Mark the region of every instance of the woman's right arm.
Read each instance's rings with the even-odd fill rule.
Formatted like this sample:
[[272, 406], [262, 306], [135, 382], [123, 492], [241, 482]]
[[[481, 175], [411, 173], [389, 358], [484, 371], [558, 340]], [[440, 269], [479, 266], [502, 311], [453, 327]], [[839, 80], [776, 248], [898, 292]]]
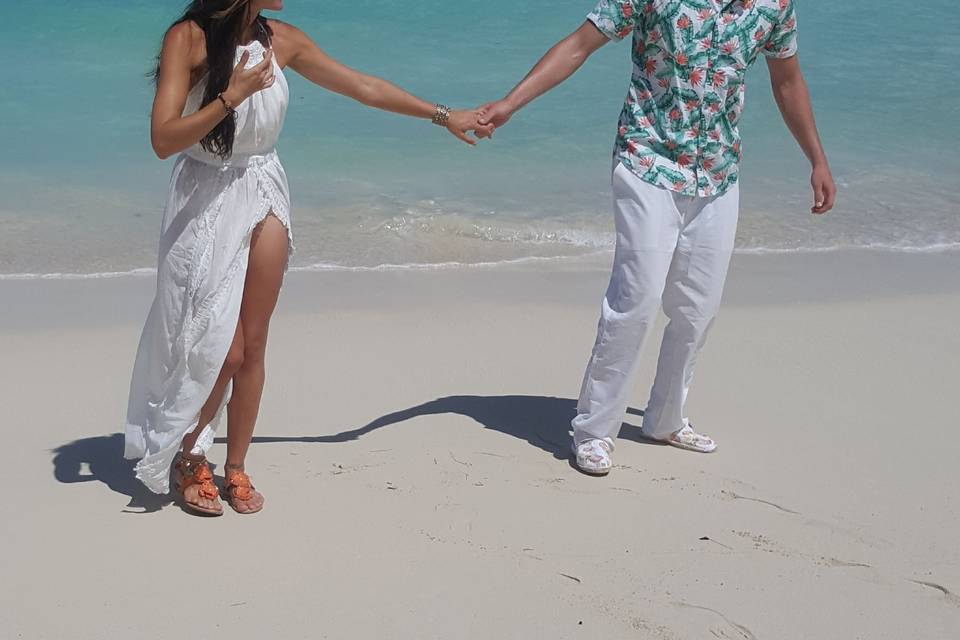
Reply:
[[[198, 51], [194, 38], [193, 29], [199, 29], [189, 22], [183, 22], [171, 28], [165, 37], [161, 53], [157, 89], [151, 116], [151, 142], [156, 155], [161, 159], [165, 159], [192, 146], [208, 135], [229, 113], [221, 100], [215, 100], [191, 115], [183, 117], [183, 111], [191, 86], [191, 78], [195, 57]], [[235, 108], [252, 94], [271, 85], [274, 80], [272, 61], [272, 51], [269, 51], [261, 63], [248, 70], [244, 69], [249, 56], [246, 51], [234, 71], [227, 88], [223, 93], [225, 99]]]

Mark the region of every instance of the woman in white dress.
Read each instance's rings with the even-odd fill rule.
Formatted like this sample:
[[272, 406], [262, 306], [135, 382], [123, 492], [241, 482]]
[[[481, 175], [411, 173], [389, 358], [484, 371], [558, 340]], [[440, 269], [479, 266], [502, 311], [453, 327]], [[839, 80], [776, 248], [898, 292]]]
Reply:
[[205, 455], [212, 444], [219, 415], [226, 406], [228, 418], [225, 499], [239, 513], [257, 513], [264, 503], [245, 472], [244, 462], [257, 418], [264, 381], [264, 359], [269, 322], [277, 300], [292, 245], [287, 179], [274, 149], [285, 115], [289, 93], [282, 69], [289, 67], [314, 83], [372, 107], [433, 121], [471, 145], [470, 130], [482, 137], [491, 133], [478, 125], [476, 111], [455, 111], [424, 101], [383, 80], [357, 72], [328, 57], [303, 32], [288, 24], [261, 17], [261, 10], [282, 10], [283, 0], [195, 0], [165, 36], [156, 73], [157, 87], [151, 122], [152, 144], [160, 159], [180, 153], [174, 166], [162, 228], [156, 295], [142, 335], [133, 372], [127, 418], [125, 457], [138, 460], [136, 475], [154, 493], [169, 492], [170, 469], [178, 455], [176, 488], [186, 509], [199, 514], [220, 515], [224, 510]]

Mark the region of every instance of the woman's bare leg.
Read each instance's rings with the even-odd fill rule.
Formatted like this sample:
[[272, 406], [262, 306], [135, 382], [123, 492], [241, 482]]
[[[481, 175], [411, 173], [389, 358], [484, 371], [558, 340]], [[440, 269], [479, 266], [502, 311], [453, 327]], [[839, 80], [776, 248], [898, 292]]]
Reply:
[[[198, 420], [198, 426], [183, 438], [181, 451], [188, 457], [203, 428], [212, 421], [222, 401], [228, 383], [240, 369], [243, 363], [244, 353], [244, 346], [242, 324], [238, 321], [235, 335], [217, 380], [206, 402], [202, 408]], [[203, 509], [214, 509], [220, 504], [218, 500], [210, 499], [201, 496], [199, 486], [194, 485], [187, 488], [184, 492], [184, 498], [188, 503], [196, 505]]]
[[203, 428], [212, 421], [222, 401], [228, 383], [240, 369], [243, 363], [244, 353], [244, 346], [242, 324], [238, 321], [234, 338], [227, 355], [218, 378], [210, 394], [199, 415], [197, 428], [191, 433], [184, 437], [182, 449], [183, 453], [190, 453]]
[[[288, 239], [286, 227], [274, 216], [270, 214], [256, 229], [253, 234], [239, 323], [243, 346], [242, 364], [233, 376], [233, 392], [228, 408], [227, 469], [244, 470], [244, 462], [252, 437], [259, 410], [265, 375], [264, 364], [269, 323], [278, 298], [288, 257]], [[239, 511], [256, 511], [262, 506], [263, 497], [255, 491], [251, 499], [234, 505]]]

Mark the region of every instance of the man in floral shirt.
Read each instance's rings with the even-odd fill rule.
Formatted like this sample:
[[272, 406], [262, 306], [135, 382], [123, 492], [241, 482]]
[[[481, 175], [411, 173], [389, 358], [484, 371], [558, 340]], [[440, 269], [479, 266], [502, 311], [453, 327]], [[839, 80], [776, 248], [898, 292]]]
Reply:
[[616, 138], [613, 183], [617, 243], [612, 275], [602, 306], [597, 338], [584, 379], [574, 427], [574, 447], [578, 468], [588, 473], [604, 475], [612, 468], [611, 453], [628, 404], [630, 384], [643, 342], [661, 304], [669, 320], [661, 347], [656, 376], [642, 424], [646, 436], [701, 453], [717, 448], [710, 438], [695, 431], [682, 413], [696, 359], [719, 307], [735, 237], [739, 206], [738, 178], [741, 149], [738, 125], [743, 107], [746, 69], [762, 54], [766, 57], [775, 98], [785, 121], [812, 165], [813, 213], [822, 214], [832, 209], [836, 188], [815, 126], [809, 95], [797, 59], [797, 23], [794, 0], [601, 0], [582, 27], [553, 47], [506, 98], [482, 107], [481, 124], [503, 125], [519, 109], [571, 76], [593, 52], [610, 40], [619, 41], [632, 33], [633, 73]]

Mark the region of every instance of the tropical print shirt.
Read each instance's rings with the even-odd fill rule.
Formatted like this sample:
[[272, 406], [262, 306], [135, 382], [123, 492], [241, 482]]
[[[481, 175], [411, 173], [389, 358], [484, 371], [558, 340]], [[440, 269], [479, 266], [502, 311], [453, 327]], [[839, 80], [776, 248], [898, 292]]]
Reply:
[[797, 52], [797, 25], [793, 0], [601, 0], [588, 18], [605, 36], [618, 41], [633, 33], [633, 68], [631, 84], [620, 119], [615, 151], [616, 158], [646, 182], [689, 196], [711, 196], [720, 194], [737, 182], [741, 148], [738, 125], [744, 102], [746, 69], [760, 54], [785, 59]]

